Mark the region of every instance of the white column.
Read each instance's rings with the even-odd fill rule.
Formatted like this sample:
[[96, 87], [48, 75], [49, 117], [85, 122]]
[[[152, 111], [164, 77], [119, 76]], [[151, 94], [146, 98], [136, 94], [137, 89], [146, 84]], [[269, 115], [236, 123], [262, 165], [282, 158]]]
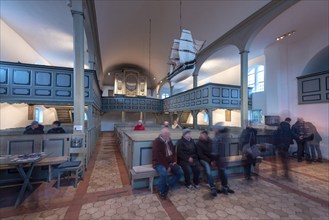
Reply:
[[82, 5], [82, 1], [72, 1], [72, 6], [71, 10], [73, 18], [74, 40], [73, 38], [74, 48], [74, 81], [73, 79], [74, 85], [74, 129], [74, 133], [84, 133], [84, 107], [85, 103], [84, 90], [84, 18]]
[[240, 63], [241, 69], [241, 91], [240, 89], [241, 103], [240, 111], [241, 113], [241, 127], [244, 128], [247, 126], [248, 122], [248, 55], [249, 51], [242, 51], [241, 53], [240, 51], [241, 59], [241, 65]]
[[198, 85], [198, 75], [197, 74], [193, 74], [193, 88], [196, 88]]

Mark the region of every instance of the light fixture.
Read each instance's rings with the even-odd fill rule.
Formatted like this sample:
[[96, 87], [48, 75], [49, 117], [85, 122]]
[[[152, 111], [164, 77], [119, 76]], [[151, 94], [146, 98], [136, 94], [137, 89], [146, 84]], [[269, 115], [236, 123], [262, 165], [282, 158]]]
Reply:
[[159, 82], [162, 83], [162, 80]]
[[109, 76], [112, 74], [109, 72], [106, 74]]
[[276, 41], [278, 41], [282, 40], [287, 37], [289, 37], [295, 34], [297, 32], [294, 30], [292, 31], [291, 31], [280, 36], [276, 38]]

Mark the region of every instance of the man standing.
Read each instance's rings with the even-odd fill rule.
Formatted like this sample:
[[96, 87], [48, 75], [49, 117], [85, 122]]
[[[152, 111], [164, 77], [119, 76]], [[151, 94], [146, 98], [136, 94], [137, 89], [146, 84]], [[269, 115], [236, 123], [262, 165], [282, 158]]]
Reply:
[[[182, 136], [182, 137], [177, 143], [177, 150], [178, 162], [184, 171], [185, 183], [187, 190], [192, 190], [194, 186], [194, 188], [199, 189], [199, 184], [200, 166], [196, 149], [196, 145], [191, 137], [191, 130], [189, 129], [183, 129]], [[193, 184], [192, 186], [191, 179], [191, 170], [193, 173]]]
[[218, 169], [219, 179], [220, 177], [222, 188], [218, 191], [227, 195], [229, 193], [233, 193], [235, 192], [231, 189], [230, 189], [228, 185], [228, 181], [226, 173], [226, 164], [224, 160], [225, 152], [225, 148], [228, 147], [229, 143], [229, 133], [227, 128], [223, 127], [222, 123], [218, 123], [214, 125], [214, 127], [215, 135], [213, 141], [212, 150], [212, 154], [216, 162]]
[[[302, 158], [304, 155], [304, 151], [307, 150], [307, 141], [303, 139], [306, 137], [305, 124], [303, 118], [297, 118], [297, 120], [295, 124], [293, 125], [291, 130], [292, 132], [293, 138], [296, 140], [298, 149], [297, 150], [297, 160], [298, 162], [302, 162]], [[309, 155], [306, 155], [308, 161], [309, 159]]]
[[276, 134], [276, 138], [278, 143], [277, 147], [279, 155], [280, 156], [283, 167], [285, 173], [284, 174], [286, 178], [289, 178], [289, 174], [288, 171], [289, 167], [289, 163], [288, 152], [290, 144], [293, 144], [293, 137], [290, 126], [291, 118], [287, 117], [284, 121], [280, 123], [279, 127]]
[[[162, 128], [159, 137], [153, 141], [152, 150], [152, 163], [153, 167], [160, 175], [158, 183], [158, 187], [159, 193], [161, 199], [166, 199], [167, 195], [169, 189], [174, 187], [175, 185], [183, 175], [182, 169], [176, 162], [176, 150], [170, 138], [170, 130], [167, 128]], [[173, 175], [169, 181], [168, 176], [171, 172]]]

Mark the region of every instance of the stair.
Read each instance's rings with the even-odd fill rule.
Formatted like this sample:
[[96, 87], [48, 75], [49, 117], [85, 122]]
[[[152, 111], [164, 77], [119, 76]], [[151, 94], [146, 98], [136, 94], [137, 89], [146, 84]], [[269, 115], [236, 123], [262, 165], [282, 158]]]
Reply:
[[189, 119], [190, 112], [183, 112], [179, 120], [179, 123], [182, 124], [187, 123], [188, 117]]
[[55, 108], [57, 113], [58, 120], [62, 123], [71, 123], [73, 122], [70, 111], [72, 109], [68, 108]]

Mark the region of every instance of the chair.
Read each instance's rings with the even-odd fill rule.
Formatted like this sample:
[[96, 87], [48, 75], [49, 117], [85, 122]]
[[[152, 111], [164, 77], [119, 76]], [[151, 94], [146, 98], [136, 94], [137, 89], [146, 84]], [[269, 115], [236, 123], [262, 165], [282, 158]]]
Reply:
[[60, 186], [60, 178], [62, 173], [67, 172], [74, 172], [75, 181], [74, 186], [76, 189], [79, 175], [80, 175], [82, 180], [83, 178], [83, 167], [81, 161], [69, 161], [63, 163], [58, 166], [58, 176], [57, 187], [59, 190]]

